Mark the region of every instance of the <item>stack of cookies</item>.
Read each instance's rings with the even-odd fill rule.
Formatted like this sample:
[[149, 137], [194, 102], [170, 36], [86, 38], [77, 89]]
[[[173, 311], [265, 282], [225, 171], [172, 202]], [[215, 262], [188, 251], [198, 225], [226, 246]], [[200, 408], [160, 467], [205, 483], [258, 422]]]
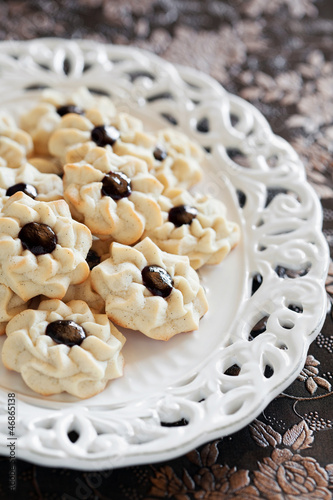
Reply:
[[18, 127], [9, 114], [0, 114], [0, 332], [7, 335], [2, 352], [4, 366], [20, 373], [26, 384], [37, 393], [49, 395], [65, 391], [80, 398], [90, 397], [104, 389], [108, 381], [122, 375], [124, 336], [116, 326], [139, 331], [150, 338], [165, 341], [177, 334], [198, 329], [200, 319], [208, 309], [207, 300], [196, 270], [206, 264], [218, 264], [240, 240], [239, 225], [227, 220], [225, 206], [218, 200], [188, 190], [202, 178], [201, 162], [204, 156], [202, 149], [174, 128], [147, 134], [141, 121], [126, 113], [118, 113], [108, 97], [92, 95], [86, 88], [80, 88], [71, 96], [51, 90], [44, 91], [38, 104], [23, 115]]

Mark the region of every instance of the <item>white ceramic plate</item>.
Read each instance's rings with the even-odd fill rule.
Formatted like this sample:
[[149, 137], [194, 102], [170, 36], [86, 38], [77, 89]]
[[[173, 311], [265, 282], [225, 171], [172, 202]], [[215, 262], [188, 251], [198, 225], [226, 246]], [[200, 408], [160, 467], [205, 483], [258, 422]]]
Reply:
[[[151, 54], [132, 48], [98, 44], [94, 42], [45, 39], [26, 42], [2, 42], [0, 48], [0, 106], [17, 114], [36, 102], [43, 86], [64, 90], [74, 89], [81, 85], [110, 94], [119, 108], [131, 112], [144, 120], [147, 129], [155, 129], [176, 122], [178, 127], [208, 150], [205, 167], [205, 179], [198, 189], [221, 199], [227, 205], [229, 218], [240, 223], [242, 230], [242, 241], [220, 266], [205, 267], [200, 274], [211, 307], [196, 332], [176, 336], [167, 343], [154, 341], [134, 332], [129, 333], [124, 352], [126, 363], [124, 377], [109, 384], [104, 392], [88, 400], [78, 401], [67, 395], [45, 398], [35, 394], [22, 383], [19, 375], [0, 367], [0, 428], [1, 452], [8, 456], [8, 393], [15, 392], [17, 409], [15, 431], [17, 456], [37, 464], [91, 470], [166, 460], [182, 454], [209, 440], [235, 432], [255, 418], [275, 396], [293, 381], [302, 368], [308, 348], [324, 321], [326, 306], [324, 282], [328, 264], [328, 250], [321, 231], [321, 206], [313, 190], [306, 181], [303, 167], [293, 149], [284, 141], [274, 135], [263, 116], [248, 103], [225, 92], [218, 83], [202, 73], [182, 67], [177, 68]], [[252, 327], [263, 317], [268, 317], [266, 331], [250, 340]], [[253, 277], [259, 273], [263, 279], [261, 287], [251, 296]], [[267, 198], [276, 187], [281, 192], [267, 205]], [[73, 429], [80, 436], [74, 444], [67, 436]], [[289, 270], [285, 279], [275, 271], [278, 266]], [[164, 426], [181, 420], [188, 425]], [[236, 191], [242, 200], [243, 209], [239, 207]]]

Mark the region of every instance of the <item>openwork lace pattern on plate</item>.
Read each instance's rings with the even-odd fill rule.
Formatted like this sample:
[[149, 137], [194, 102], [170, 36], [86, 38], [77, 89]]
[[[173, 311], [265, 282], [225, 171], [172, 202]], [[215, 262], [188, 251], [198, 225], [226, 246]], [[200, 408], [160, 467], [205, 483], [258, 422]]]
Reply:
[[[164, 121], [165, 125], [177, 126], [206, 149], [208, 162], [214, 170], [213, 178], [206, 188], [216, 194], [221, 188], [237, 193], [242, 222], [242, 235], [246, 261], [247, 289], [238, 308], [237, 316], [225, 342], [206, 359], [200, 371], [191, 373], [178, 384], [141, 401], [118, 408], [98, 407], [70, 404], [56, 411], [21, 401], [17, 425], [19, 452], [22, 458], [50, 465], [68, 466], [85, 469], [120, 466], [166, 459], [184, 452], [209, 439], [234, 432], [247, 424], [282, 390], [298, 375], [304, 363], [308, 346], [318, 332], [324, 320], [326, 300], [324, 284], [328, 263], [327, 247], [321, 231], [321, 207], [312, 189], [306, 182], [303, 166], [293, 149], [283, 140], [274, 136], [264, 117], [253, 107], [241, 99], [229, 94], [214, 80], [193, 70], [175, 67], [157, 57], [136, 49], [96, 44], [88, 41], [74, 42], [50, 39], [21, 43], [1, 43], [0, 68], [0, 89], [9, 101], [25, 95], [37, 95], [41, 88], [69, 89], [83, 84], [93, 91], [110, 95], [121, 110], [127, 110], [128, 105]], [[6, 394], [1, 393], [0, 431], [4, 436], [7, 431]], [[69, 438], [74, 430], [76, 439]]]

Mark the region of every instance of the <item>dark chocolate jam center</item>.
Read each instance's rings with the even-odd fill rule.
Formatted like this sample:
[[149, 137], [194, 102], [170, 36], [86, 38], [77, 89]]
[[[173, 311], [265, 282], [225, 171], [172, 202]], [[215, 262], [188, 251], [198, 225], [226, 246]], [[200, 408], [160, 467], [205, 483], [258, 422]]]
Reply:
[[35, 255], [40, 255], [50, 253], [56, 248], [57, 241], [57, 237], [53, 230], [47, 225], [42, 223], [32, 222], [23, 226], [18, 235], [22, 243], [23, 248], [31, 251]]
[[152, 265], [150, 266], [146, 266], [142, 271], [142, 275], [143, 283], [150, 292], [154, 295], [160, 296], [166, 298], [171, 294], [173, 287], [173, 281], [171, 277], [167, 271], [159, 266]]
[[90, 269], [91, 270], [100, 263], [100, 256], [94, 250], [90, 249], [88, 252], [86, 259]]
[[91, 138], [98, 146], [103, 147], [107, 145], [112, 145], [120, 138], [120, 133], [118, 129], [113, 126], [106, 126], [96, 126], [91, 132]]
[[72, 113], [81, 115], [84, 114], [84, 110], [75, 105], [65, 105], [57, 108], [57, 112], [61, 117], [67, 114]]
[[86, 333], [84, 329], [78, 324], [71, 320], [58, 320], [48, 324], [45, 333], [51, 337], [55, 342], [60, 344], [64, 344], [68, 346], [80, 345], [86, 337]]
[[130, 179], [124, 174], [120, 172], [109, 172], [102, 180], [102, 187], [101, 191], [103, 196], [108, 196], [115, 200], [118, 200], [122, 198], [130, 196], [132, 192]]
[[191, 224], [193, 220], [197, 216], [198, 212], [196, 208], [186, 205], [180, 205], [174, 207], [170, 209], [168, 218], [170, 222], [172, 222], [177, 228], [185, 224]]
[[162, 148], [158, 146], [157, 146], [154, 151], [153, 154], [154, 158], [159, 161], [163, 161], [167, 156], [167, 152]]
[[7, 196], [11, 196], [17, 192], [22, 192], [34, 199], [35, 199], [38, 194], [37, 190], [36, 189], [33, 185], [24, 183], [17, 183], [7, 189], [6, 194]]

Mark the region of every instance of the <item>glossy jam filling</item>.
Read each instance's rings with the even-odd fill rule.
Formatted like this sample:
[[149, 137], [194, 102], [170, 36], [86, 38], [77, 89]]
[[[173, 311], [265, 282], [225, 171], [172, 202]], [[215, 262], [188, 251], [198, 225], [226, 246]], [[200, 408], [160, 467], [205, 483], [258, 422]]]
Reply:
[[8, 188], [6, 192], [6, 196], [11, 196], [17, 192], [22, 192], [27, 195], [34, 199], [36, 198], [38, 194], [37, 190], [33, 185], [24, 183], [18, 183]]
[[163, 161], [167, 157], [167, 153], [162, 147], [158, 146], [157, 145], [153, 152], [153, 155], [155, 159], [159, 161]]
[[115, 200], [118, 200], [122, 198], [130, 196], [132, 192], [130, 179], [124, 174], [120, 172], [109, 172], [102, 180], [102, 186], [101, 191], [103, 196], [108, 196]]
[[97, 146], [103, 147], [107, 145], [112, 145], [120, 138], [120, 133], [118, 129], [113, 126], [107, 126], [101, 125], [103, 126], [96, 126], [91, 132], [91, 139], [95, 142]]
[[169, 210], [168, 220], [173, 223], [177, 228], [185, 224], [191, 224], [193, 220], [197, 217], [198, 212], [196, 208], [186, 205], [181, 205], [173, 207]]
[[24, 249], [29, 250], [36, 256], [44, 254], [50, 253], [55, 250], [57, 242], [57, 237], [53, 230], [47, 225], [42, 223], [32, 222], [23, 226], [18, 235]]
[[86, 337], [86, 333], [83, 327], [71, 320], [58, 320], [48, 324], [45, 333], [52, 338], [55, 342], [60, 344], [64, 344], [68, 346], [80, 345]]
[[168, 297], [171, 293], [173, 288], [173, 281], [171, 277], [167, 271], [159, 266], [151, 265], [143, 268], [142, 273], [142, 277], [143, 283], [146, 287], [153, 295], [160, 296], [164, 298]]
[[75, 105], [65, 105], [57, 108], [57, 112], [61, 117], [71, 113], [77, 114], [81, 115], [84, 114], [84, 110], [79, 107]]

